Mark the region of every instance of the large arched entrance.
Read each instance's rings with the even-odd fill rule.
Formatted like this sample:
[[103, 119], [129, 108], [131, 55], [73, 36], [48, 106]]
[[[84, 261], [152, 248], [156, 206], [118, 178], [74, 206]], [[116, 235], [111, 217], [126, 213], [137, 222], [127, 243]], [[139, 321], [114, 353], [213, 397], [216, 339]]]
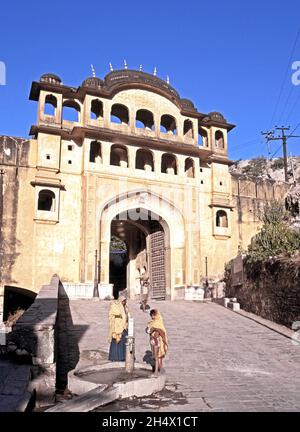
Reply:
[[107, 201], [98, 207], [97, 212], [99, 220], [99, 228], [100, 284], [107, 287], [114, 277], [111, 271], [111, 239], [113, 235], [125, 242], [127, 251], [126, 274], [124, 270], [120, 285], [125, 286], [131, 298], [138, 296], [140, 292], [140, 278], [145, 271], [149, 273], [150, 280], [154, 297], [158, 299], [174, 299], [176, 295], [176, 289], [181, 288], [185, 283], [186, 275], [185, 271], [186, 263], [185, 223], [181, 213], [174, 203], [152, 191], [137, 189], [122, 193], [112, 197]]
[[142, 208], [136, 208], [117, 214], [111, 222], [110, 263], [110, 267], [109, 282], [114, 284], [114, 296], [117, 296], [118, 291], [126, 289], [130, 292], [131, 297], [140, 296], [142, 280], [145, 276], [149, 278], [151, 289], [151, 297], [160, 300], [166, 299], [167, 293], [167, 268], [170, 264], [166, 262], [166, 233], [165, 235], [166, 223], [162, 218], [152, 212]]

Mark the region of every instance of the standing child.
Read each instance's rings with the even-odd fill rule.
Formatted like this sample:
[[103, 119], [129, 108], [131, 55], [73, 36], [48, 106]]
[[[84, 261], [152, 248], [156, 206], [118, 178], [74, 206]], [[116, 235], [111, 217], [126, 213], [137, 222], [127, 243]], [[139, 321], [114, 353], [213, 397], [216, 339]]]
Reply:
[[157, 376], [162, 369], [162, 363], [168, 349], [168, 344], [167, 333], [164, 324], [163, 319], [160, 313], [157, 309], [153, 309], [150, 311], [151, 321], [148, 323], [147, 332], [150, 336], [150, 342], [152, 354], [153, 358], [155, 361], [154, 375]]

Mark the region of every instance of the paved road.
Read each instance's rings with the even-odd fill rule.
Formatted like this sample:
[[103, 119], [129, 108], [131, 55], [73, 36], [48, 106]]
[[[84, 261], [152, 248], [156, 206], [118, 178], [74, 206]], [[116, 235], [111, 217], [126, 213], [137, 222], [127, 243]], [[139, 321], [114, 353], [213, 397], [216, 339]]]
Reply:
[[[164, 318], [169, 337], [170, 347], [165, 363], [165, 368], [167, 372], [168, 388], [182, 395], [180, 404], [172, 402], [172, 398], [160, 406], [159, 411], [300, 411], [300, 346], [294, 346], [291, 340], [249, 319], [213, 303], [179, 302], [170, 302], [152, 302], [151, 307], [158, 307]], [[107, 316], [110, 302], [96, 302], [85, 300], [74, 300], [69, 303], [73, 325], [69, 340], [76, 337], [80, 350], [98, 349], [108, 351], [107, 335], [108, 331]], [[129, 302], [129, 308], [136, 321], [136, 356], [138, 361], [143, 361], [144, 354], [149, 348], [148, 336], [144, 331], [149, 318], [148, 314], [141, 311], [137, 303]]]

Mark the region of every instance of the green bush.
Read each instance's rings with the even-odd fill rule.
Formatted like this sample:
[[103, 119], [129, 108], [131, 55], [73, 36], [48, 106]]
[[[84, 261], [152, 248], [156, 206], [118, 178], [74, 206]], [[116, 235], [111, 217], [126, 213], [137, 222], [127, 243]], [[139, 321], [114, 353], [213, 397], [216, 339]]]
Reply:
[[287, 214], [282, 204], [276, 201], [273, 201], [265, 206], [262, 216], [263, 226], [261, 231], [255, 236], [253, 238], [247, 252], [246, 260], [249, 264], [256, 263], [264, 260], [270, 256], [275, 256], [283, 254], [291, 254], [300, 249], [300, 232], [292, 229], [287, 225]]

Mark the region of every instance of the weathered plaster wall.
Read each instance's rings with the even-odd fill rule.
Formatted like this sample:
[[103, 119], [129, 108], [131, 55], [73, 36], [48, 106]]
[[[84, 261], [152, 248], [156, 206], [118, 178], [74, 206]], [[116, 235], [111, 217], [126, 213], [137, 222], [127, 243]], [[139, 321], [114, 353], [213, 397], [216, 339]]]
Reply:
[[292, 258], [291, 257], [274, 259], [263, 262], [254, 269], [244, 264], [244, 274], [243, 283], [239, 285], [234, 285], [231, 272], [227, 271], [226, 284], [226, 297], [236, 297], [242, 308], [270, 320], [287, 326], [291, 328], [294, 322], [300, 321], [300, 257], [297, 255]]

